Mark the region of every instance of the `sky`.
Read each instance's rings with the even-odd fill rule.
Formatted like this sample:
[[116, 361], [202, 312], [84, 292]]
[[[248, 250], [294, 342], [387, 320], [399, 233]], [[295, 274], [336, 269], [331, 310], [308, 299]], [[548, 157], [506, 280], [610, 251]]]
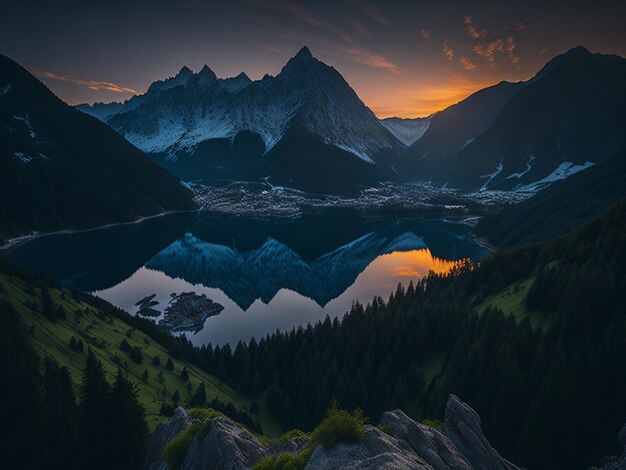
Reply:
[[222, 79], [244, 72], [253, 79], [278, 74], [287, 60], [306, 44], [317, 58], [336, 68], [377, 116], [424, 117], [459, 101], [473, 92], [502, 80], [515, 81], [530, 79], [549, 59], [579, 44], [594, 52], [626, 55], [626, 1], [491, 1], [487, 2], [375, 0], [221, 0], [154, 0], [94, 2], [69, 0], [4, 0], [0, 17], [0, 54], [7, 55], [28, 69], [69, 104], [120, 101], [145, 91], [153, 81], [172, 76], [184, 65], [198, 72], [205, 63]]

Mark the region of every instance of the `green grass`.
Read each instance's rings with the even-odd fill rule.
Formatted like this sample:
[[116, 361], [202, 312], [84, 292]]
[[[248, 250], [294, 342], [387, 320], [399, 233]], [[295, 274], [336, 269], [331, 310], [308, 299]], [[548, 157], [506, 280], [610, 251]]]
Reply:
[[422, 372], [424, 376], [425, 387], [428, 387], [432, 381], [442, 370], [445, 356], [445, 354], [441, 353], [432, 356], [424, 361], [424, 362], [419, 368]]
[[507, 315], [511, 315], [515, 318], [517, 322], [521, 322], [524, 318], [528, 317], [533, 328], [543, 327], [544, 319], [536, 312], [529, 312], [525, 307], [524, 303], [527, 293], [535, 279], [535, 275], [533, 275], [518, 283], [510, 285], [486, 298], [476, 309], [479, 314], [483, 313], [487, 307], [491, 306], [496, 307], [503, 311]]
[[[285, 452], [277, 456], [268, 456], [262, 459], [254, 466], [254, 470], [303, 470], [315, 448], [320, 445], [327, 449], [332, 448], [340, 443], [359, 443], [363, 436], [363, 430], [366, 420], [361, 411], [357, 410], [350, 412], [338, 408], [335, 402], [326, 413], [325, 419], [311, 432], [311, 442], [300, 454]], [[298, 430], [293, 430], [281, 436], [287, 440], [304, 434]]]
[[219, 412], [209, 408], [194, 408], [189, 411], [189, 415], [192, 421], [190, 426], [185, 430], [174, 437], [166, 446], [163, 452], [163, 458], [170, 470], [177, 470], [189, 447], [198, 434], [205, 436], [214, 418], [223, 415]]
[[[33, 344], [41, 357], [50, 356], [68, 369], [77, 392], [82, 379], [82, 372], [86, 360], [86, 347], [90, 347], [103, 365], [108, 381], [112, 382], [119, 366], [115, 361], [116, 355], [127, 363], [127, 373], [131, 381], [136, 384], [139, 398], [146, 410], [146, 419], [151, 430], [165, 418], [158, 413], [163, 402], [171, 402], [172, 393], [177, 389], [181, 398], [179, 404], [185, 406], [201, 382], [205, 383], [207, 398], [210, 402], [214, 397], [223, 402], [231, 402], [237, 407], [248, 411], [251, 401], [237, 395], [234, 390], [211, 375], [186, 362], [173, 358], [174, 370], [170, 372], [164, 367], [169, 357], [165, 348], [141, 331], [135, 330], [119, 319], [107, 316], [91, 305], [76, 301], [69, 290], [49, 289], [53, 302], [64, 307], [67, 316], [66, 320], [51, 321], [26, 305], [35, 302], [40, 304], [40, 290], [36, 288], [29, 294], [26, 284], [20, 278], [0, 272], [0, 281], [5, 291], [0, 293], [0, 298], [8, 298], [23, 317], [26, 328], [30, 330]], [[260, 422], [264, 432], [270, 436], [277, 436], [279, 429], [261, 403], [260, 413], [252, 416]], [[118, 347], [124, 338], [132, 347], [137, 346], [143, 354], [143, 363], [137, 364]], [[69, 343], [72, 336], [83, 341], [85, 349], [82, 353], [70, 349]], [[189, 382], [183, 381], [180, 376], [184, 367], [188, 368]], [[160, 359], [161, 365], [152, 365], [152, 359], [157, 355]], [[148, 370], [148, 378], [145, 383], [141, 380], [144, 370]], [[161, 371], [163, 375], [163, 383], [159, 383], [158, 376]], [[88, 311], [83, 316], [76, 311]]]

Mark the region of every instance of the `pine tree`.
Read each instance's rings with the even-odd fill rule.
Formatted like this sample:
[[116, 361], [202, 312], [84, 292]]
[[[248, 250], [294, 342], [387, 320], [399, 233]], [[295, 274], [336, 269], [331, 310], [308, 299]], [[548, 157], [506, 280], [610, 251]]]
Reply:
[[45, 360], [44, 375], [44, 402], [46, 409], [46, 432], [47, 436], [45, 458], [47, 468], [56, 469], [65, 469], [70, 467], [69, 462], [73, 461], [74, 444], [76, 437], [76, 407], [74, 393], [67, 368], [61, 368], [56, 362], [49, 358]]
[[207, 399], [206, 395], [206, 391], [204, 382], [201, 382], [198, 387], [189, 404], [190, 407], [201, 407], [205, 405]]
[[57, 316], [55, 311], [54, 306], [49, 290], [44, 286], [41, 290], [41, 311], [44, 316], [50, 320], [57, 321]]
[[166, 363], [166, 369], [170, 371], [172, 371], [174, 369], [174, 365], [172, 360], [171, 357], [168, 357], [168, 359]]
[[149, 435], [148, 429], [145, 418], [145, 410], [138, 400], [136, 387], [119, 369], [111, 391], [108, 407], [109, 424], [108, 455], [110, 461], [114, 464], [113, 468], [124, 470], [141, 468]]
[[101, 437], [108, 432], [108, 409], [110, 388], [105, 378], [104, 369], [90, 348], [87, 355], [87, 361], [83, 373], [83, 381], [80, 392], [80, 403], [78, 409], [78, 435], [77, 458], [79, 467], [104, 469], [109, 468], [107, 441]]

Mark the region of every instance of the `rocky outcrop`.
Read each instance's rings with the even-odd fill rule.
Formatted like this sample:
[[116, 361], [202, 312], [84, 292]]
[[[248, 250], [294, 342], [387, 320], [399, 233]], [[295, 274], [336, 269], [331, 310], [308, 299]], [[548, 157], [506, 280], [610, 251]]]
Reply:
[[441, 433], [433, 428], [413, 421], [400, 410], [396, 410], [392, 412], [386, 412], [382, 415], [381, 424], [391, 436], [404, 441], [435, 470], [445, 470], [449, 469], [460, 470], [472, 470], [470, 464], [449, 439]]
[[622, 449], [622, 454], [618, 456], [607, 457], [603, 458], [599, 467], [592, 467], [592, 470], [626, 470], [626, 425], [625, 423], [618, 435], [617, 442], [618, 446]]
[[167, 470], [167, 466], [162, 459], [163, 452], [168, 442], [181, 432], [185, 430], [191, 423], [191, 419], [185, 410], [181, 408], [177, 408], [172, 418], [167, 422], [159, 424], [155, 430], [150, 441], [143, 470]]
[[181, 470], [201, 469], [206, 470], [243, 470], [251, 468], [267, 453], [266, 447], [252, 434], [229, 419], [224, 417], [218, 417], [213, 420], [206, 435], [199, 434], [192, 442], [180, 466]]
[[319, 446], [315, 449], [304, 470], [337, 470], [341, 469], [366, 470], [392, 470], [401, 469], [432, 470], [430, 466], [420, 457], [412, 451], [406, 443], [395, 438], [372, 426], [365, 426], [362, 441], [357, 444], [339, 444], [329, 450]]
[[[474, 410], [451, 394], [446, 410], [446, 419], [443, 433], [431, 427], [415, 422], [399, 410], [383, 413], [380, 429], [368, 425], [363, 428], [363, 439], [359, 443], [339, 444], [329, 450], [320, 445], [314, 449], [306, 465], [306, 470], [364, 469], [469, 470], [517, 470], [516, 466], [501, 457], [491, 446], [482, 433], [480, 419]], [[287, 452], [298, 454], [310, 445], [310, 437], [298, 436], [286, 441], [276, 441], [267, 447], [250, 433], [226, 417], [217, 417], [211, 422], [207, 430], [199, 432], [188, 448], [181, 462], [180, 469], [221, 469], [238, 470], [251, 469], [262, 457]], [[170, 422], [158, 426], [151, 440], [144, 470], [167, 470], [166, 466], [162, 460], [162, 453], [168, 441], [191, 424], [191, 420], [185, 411], [179, 408]]]
[[298, 454], [305, 450], [309, 445], [311, 440], [310, 436], [297, 436], [291, 439], [287, 440], [276, 440], [269, 445], [268, 451], [268, 455], [272, 455], [276, 456], [281, 454], [287, 452], [294, 454]]
[[481, 419], [473, 409], [454, 395], [450, 395], [446, 407], [445, 413], [444, 432], [458, 450], [465, 456], [471, 467], [477, 470], [511, 470], [519, 468], [502, 457], [492, 447], [483, 434], [481, 426]]

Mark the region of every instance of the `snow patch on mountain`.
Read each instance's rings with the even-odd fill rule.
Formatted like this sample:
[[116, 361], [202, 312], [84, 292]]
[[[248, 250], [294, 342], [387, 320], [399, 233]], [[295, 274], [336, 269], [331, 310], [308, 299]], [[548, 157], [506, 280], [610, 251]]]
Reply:
[[419, 118], [409, 119], [405, 118], [391, 117], [391, 118], [380, 119], [380, 123], [386, 128], [403, 144], [408, 147], [415, 143], [424, 135], [428, 128], [430, 123], [430, 118]]
[[[397, 145], [393, 136], [364, 104], [336, 70], [314, 58], [308, 49], [304, 48], [287, 63], [276, 77], [267, 76], [259, 81], [252, 81], [243, 73], [234, 78], [219, 79], [206, 67], [196, 75], [185, 66], [175, 77], [153, 83], [145, 94], [136, 96], [125, 102], [121, 109], [107, 119], [107, 123], [143, 151], [150, 153], [184, 154], [191, 155], [202, 141], [219, 138], [234, 138], [240, 131], [250, 131], [259, 135], [264, 142], [266, 154], [278, 143], [289, 129], [295, 128], [298, 132], [316, 136], [326, 143], [344, 149], [371, 164], [379, 150], [393, 148]], [[94, 112], [87, 108], [78, 108], [89, 113]]]
[[27, 164], [33, 161], [33, 157], [30, 156], [21, 152], [16, 152], [15, 151], [14, 156], [18, 158], [22, 163]]
[[7, 85], [0, 87], [0, 96], [7, 94], [12, 90], [11, 84], [7, 84]]
[[480, 189], [480, 191], [483, 191], [487, 189], [492, 180], [502, 172], [503, 168], [503, 160], [501, 159], [495, 170], [491, 173], [484, 175], [481, 176], [481, 178], [487, 178], [487, 180]]
[[565, 179], [596, 164], [595, 163], [587, 160], [584, 164], [580, 165], [575, 164], [572, 162], [562, 162], [554, 171], [544, 178], [519, 188], [517, 189], [523, 191], [539, 189], [544, 186], [551, 184], [557, 181]]
[[535, 154], [531, 153], [528, 160], [526, 164], [526, 168], [524, 171], [520, 172], [512, 173], [511, 175], [507, 176], [507, 179], [517, 178], [519, 179], [520, 178], [529, 172], [532, 168], [532, 162], [536, 159]]
[[23, 116], [17, 115], [13, 116], [14, 119], [22, 124], [29, 135], [33, 140], [37, 140], [37, 135], [34, 130], [32, 126], [30, 121], [30, 117], [27, 114]]

